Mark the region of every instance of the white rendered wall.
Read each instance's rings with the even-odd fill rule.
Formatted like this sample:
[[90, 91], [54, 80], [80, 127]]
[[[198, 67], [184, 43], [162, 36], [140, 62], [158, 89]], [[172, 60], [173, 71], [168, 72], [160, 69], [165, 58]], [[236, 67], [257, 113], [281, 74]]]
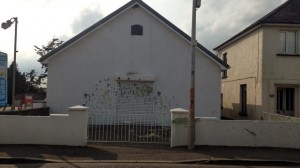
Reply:
[[[50, 108], [51, 112], [55, 111], [66, 111], [67, 107], [73, 104], [86, 104], [87, 99], [90, 101], [96, 99], [94, 104], [88, 106], [93, 110], [103, 110], [114, 111], [115, 98], [113, 93], [116, 88], [116, 74], [130, 77], [137, 74], [141, 76], [155, 76], [154, 83], [154, 90], [161, 93], [160, 109], [167, 112], [172, 108], [181, 107], [188, 108], [189, 104], [190, 68], [191, 47], [189, 43], [174, 31], [140, 7], [135, 9], [130, 9], [121, 15], [106, 23], [98, 28], [90, 34], [76, 42], [51, 58], [48, 63], [48, 73], [47, 104]], [[197, 116], [211, 116], [220, 117], [220, 67], [201, 52], [197, 50], [196, 67], [196, 106]], [[144, 30], [144, 36], [131, 36], [130, 29], [133, 24], [139, 24], [143, 26]], [[98, 97], [106, 97], [105, 101], [98, 101]], [[83, 97], [86, 95], [93, 95], [91, 99]]]
[[[296, 38], [298, 42], [296, 44], [296, 54], [300, 55], [300, 45], [299, 41], [300, 37], [300, 28], [289, 25], [284, 26], [267, 26], [263, 28], [264, 32], [264, 44], [263, 56], [264, 54], [263, 63], [263, 101], [264, 99], [263, 105], [262, 112], [267, 112], [276, 114], [277, 112], [276, 101], [277, 103], [277, 87], [291, 87], [295, 88], [294, 117], [300, 118], [300, 67], [300, 61], [299, 56], [279, 56], [276, 54], [280, 54], [279, 35], [280, 31], [291, 31], [296, 32]], [[269, 96], [273, 94], [275, 96]]]
[[81, 146], [85, 146], [87, 143], [87, 131], [88, 111], [87, 107], [76, 106], [69, 109], [69, 114], [53, 114], [49, 116], [8, 116], [0, 115], [0, 144], [31, 144], [54, 145]]
[[[195, 145], [223, 146], [232, 146], [255, 147], [269, 147], [292, 148], [300, 149], [300, 127], [299, 123], [295, 122], [286, 122], [264, 121], [238, 120], [219, 120], [215, 118], [196, 118], [196, 136]], [[176, 109], [172, 110], [171, 144], [171, 147], [182, 146], [188, 146], [188, 127], [188, 112]]]

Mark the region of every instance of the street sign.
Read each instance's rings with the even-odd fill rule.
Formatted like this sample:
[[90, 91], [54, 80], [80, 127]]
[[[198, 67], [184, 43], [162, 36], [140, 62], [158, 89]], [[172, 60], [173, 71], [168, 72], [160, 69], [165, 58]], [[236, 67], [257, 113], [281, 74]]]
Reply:
[[0, 52], [0, 107], [5, 107], [7, 104], [7, 54], [5, 53]]

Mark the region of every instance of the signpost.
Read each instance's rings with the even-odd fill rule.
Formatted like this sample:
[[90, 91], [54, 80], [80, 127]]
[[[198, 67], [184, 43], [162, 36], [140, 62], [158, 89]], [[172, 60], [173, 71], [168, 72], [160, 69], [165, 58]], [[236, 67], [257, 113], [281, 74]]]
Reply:
[[7, 105], [7, 54], [5, 53], [0, 52], [0, 107], [6, 107]]

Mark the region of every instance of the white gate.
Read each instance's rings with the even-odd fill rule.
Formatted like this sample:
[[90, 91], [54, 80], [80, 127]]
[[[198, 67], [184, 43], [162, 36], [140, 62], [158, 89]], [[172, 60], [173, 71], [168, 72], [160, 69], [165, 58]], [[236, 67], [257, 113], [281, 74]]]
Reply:
[[[91, 111], [89, 122], [88, 139], [89, 142], [125, 142], [148, 143], [169, 143], [170, 139], [170, 115], [169, 110], [166, 111], [161, 108], [162, 100], [157, 98], [157, 92], [154, 92], [153, 86], [153, 82], [129, 81], [119, 81], [116, 88], [118, 88], [112, 92], [116, 94], [110, 99], [115, 101], [109, 106], [111, 110], [102, 109]], [[158, 106], [159, 103], [161, 106]]]
[[92, 113], [89, 119], [88, 136], [88, 140], [90, 143], [105, 142], [122, 142], [145, 143], [170, 143], [170, 113], [158, 114], [117, 114], [112, 112], [110, 113]]

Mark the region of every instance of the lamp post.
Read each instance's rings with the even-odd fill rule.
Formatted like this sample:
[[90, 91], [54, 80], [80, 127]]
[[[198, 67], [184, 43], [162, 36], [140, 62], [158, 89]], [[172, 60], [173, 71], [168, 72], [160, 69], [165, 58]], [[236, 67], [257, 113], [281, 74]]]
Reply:
[[15, 104], [14, 102], [15, 96], [15, 91], [16, 75], [16, 58], [17, 48], [16, 50], [17, 44], [17, 30], [18, 18], [16, 17], [14, 17], [10, 19], [5, 22], [4, 21], [1, 25], [1, 28], [6, 29], [10, 27], [14, 22], [15, 24], [15, 31], [14, 48], [14, 53], [13, 70], [13, 77], [12, 94], [12, 105], [11, 107], [14, 112], [15, 108]]
[[191, 73], [190, 92], [190, 99], [189, 118], [189, 140], [188, 149], [190, 150], [194, 150], [195, 144], [195, 49], [197, 45], [196, 36], [196, 9], [201, 7], [201, 0], [193, 0], [192, 19], [192, 35], [191, 39], [192, 51], [191, 53], [192, 57], [191, 66]]

